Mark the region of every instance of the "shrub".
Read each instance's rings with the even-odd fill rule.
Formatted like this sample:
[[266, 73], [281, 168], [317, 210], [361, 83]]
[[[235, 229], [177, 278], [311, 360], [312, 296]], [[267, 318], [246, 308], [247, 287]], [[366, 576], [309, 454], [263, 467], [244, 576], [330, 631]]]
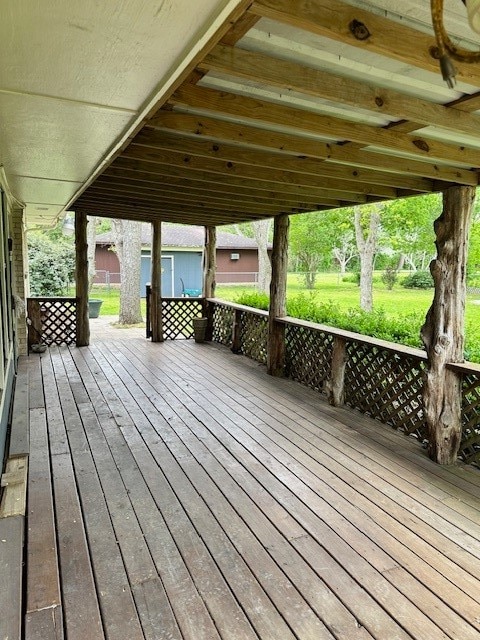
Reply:
[[388, 266], [383, 273], [381, 277], [382, 281], [386, 286], [388, 290], [392, 290], [398, 278], [398, 274], [395, 268]]
[[32, 296], [59, 296], [65, 294], [69, 283], [73, 278], [75, 260], [73, 245], [60, 241], [53, 242], [44, 234], [38, 233], [30, 235], [28, 248], [29, 264], [30, 288]]
[[434, 284], [433, 279], [430, 272], [426, 271], [416, 271], [411, 274], [404, 279], [402, 283], [405, 288], [416, 289], [426, 289], [433, 288]]

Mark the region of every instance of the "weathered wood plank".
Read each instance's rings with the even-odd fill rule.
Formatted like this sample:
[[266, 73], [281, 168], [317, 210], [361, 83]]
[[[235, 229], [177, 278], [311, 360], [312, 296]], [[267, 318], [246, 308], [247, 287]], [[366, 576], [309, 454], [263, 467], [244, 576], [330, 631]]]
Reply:
[[28, 417], [29, 406], [28, 402], [29, 390], [28, 358], [25, 356], [20, 356], [18, 360], [18, 366], [15, 385], [14, 397], [12, 413], [12, 422], [9, 449], [9, 457], [28, 455], [29, 451], [29, 434]]
[[23, 564], [24, 516], [19, 516], [0, 518], [0, 574], [2, 578], [2, 587], [0, 591], [0, 637], [4, 640], [20, 640], [22, 627], [22, 602], [23, 584], [22, 580]]
[[65, 425], [81, 501], [86, 529], [102, 616], [106, 637], [121, 640], [143, 640], [143, 635], [124, 565], [96, 469], [68, 381], [61, 357], [61, 349], [51, 349], [52, 369], [55, 375], [57, 392], [51, 387], [52, 394], [56, 392], [64, 414], [69, 417]]
[[5, 472], [1, 477], [1, 485], [4, 489], [3, 490], [0, 508], [0, 517], [21, 516], [25, 515], [27, 484], [28, 456], [22, 456], [7, 460]]
[[62, 610], [59, 605], [36, 611], [27, 612], [25, 619], [25, 640], [64, 640], [64, 632], [62, 618]]
[[29, 461], [28, 498], [28, 544], [27, 551], [26, 612], [29, 613], [60, 606], [62, 601], [59, 580], [59, 572], [55, 522], [48, 443], [45, 408], [30, 409], [30, 437], [31, 449]]

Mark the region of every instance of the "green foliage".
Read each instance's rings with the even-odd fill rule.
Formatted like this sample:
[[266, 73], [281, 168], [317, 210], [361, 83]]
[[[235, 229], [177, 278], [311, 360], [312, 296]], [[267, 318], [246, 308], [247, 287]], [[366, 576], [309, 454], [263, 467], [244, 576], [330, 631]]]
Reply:
[[415, 289], [426, 289], [433, 288], [434, 284], [433, 279], [430, 272], [426, 271], [418, 271], [414, 272], [405, 278], [402, 282], [402, 286], [406, 288]]
[[47, 233], [37, 232], [28, 235], [28, 248], [30, 279], [30, 288], [32, 296], [60, 296], [66, 294], [69, 282], [73, 280], [75, 264], [74, 248], [72, 242], [54, 234], [54, 240]]
[[[341, 310], [339, 306], [331, 300], [324, 302], [318, 302], [313, 293], [302, 293], [287, 299], [287, 312], [289, 316], [354, 332], [374, 337], [388, 341], [421, 348], [420, 328], [424, 320], [424, 315], [419, 312], [389, 316], [382, 308], [369, 312], [356, 308], [351, 308], [346, 311]], [[253, 293], [239, 296], [235, 302], [256, 308], [268, 309], [268, 297]]]
[[241, 292], [235, 299], [236, 303], [251, 307], [258, 309], [267, 310], [269, 309], [269, 297], [267, 294], [254, 291], [248, 292]]
[[398, 278], [398, 274], [395, 268], [391, 266], [387, 266], [387, 267], [383, 273], [381, 278], [383, 283], [384, 283], [388, 290], [392, 290]]

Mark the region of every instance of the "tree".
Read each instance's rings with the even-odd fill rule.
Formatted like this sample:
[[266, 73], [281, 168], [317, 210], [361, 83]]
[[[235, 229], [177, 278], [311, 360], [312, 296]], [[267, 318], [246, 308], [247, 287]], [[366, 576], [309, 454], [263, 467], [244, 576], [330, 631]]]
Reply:
[[121, 280], [119, 322], [121, 324], [136, 324], [142, 322], [140, 297], [141, 255], [141, 223], [136, 221], [114, 219], [113, 224], [116, 251], [119, 259]]
[[39, 232], [32, 232], [28, 238], [28, 249], [30, 284], [30, 293], [35, 296], [58, 296], [65, 295], [69, 284], [74, 279], [75, 259], [75, 254], [73, 242], [65, 238], [61, 234], [55, 234], [55, 241], [49, 237], [49, 233]]
[[387, 244], [393, 251], [399, 255], [397, 270], [401, 269], [404, 263], [408, 264], [412, 270], [426, 271], [429, 263], [435, 254], [433, 223], [440, 214], [441, 210], [441, 200], [438, 194], [427, 195], [390, 201], [384, 205], [382, 216], [383, 243]]
[[257, 288], [259, 292], [265, 293], [269, 293], [271, 276], [271, 265], [268, 253], [268, 243], [270, 235], [272, 219], [264, 219], [253, 222], [252, 225], [253, 234], [258, 246], [258, 279]]
[[354, 222], [356, 239], [360, 260], [360, 308], [366, 311], [371, 311], [373, 307], [373, 267], [380, 226], [380, 213], [383, 208], [383, 204], [375, 204], [362, 207], [358, 206], [354, 207]]
[[321, 266], [330, 267], [333, 255], [337, 260], [341, 268], [345, 268], [355, 253], [352, 249], [353, 231], [351, 215], [351, 210], [345, 209], [339, 209], [326, 212], [315, 212], [291, 216], [290, 239], [290, 244], [292, 256], [299, 268], [304, 274], [305, 284], [308, 289], [313, 289], [315, 285], [316, 274]]

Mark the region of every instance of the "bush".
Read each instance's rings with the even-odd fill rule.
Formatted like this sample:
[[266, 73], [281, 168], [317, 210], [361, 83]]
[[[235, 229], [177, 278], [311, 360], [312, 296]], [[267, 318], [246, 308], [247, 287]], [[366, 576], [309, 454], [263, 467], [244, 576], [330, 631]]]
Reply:
[[359, 271], [355, 271], [342, 277], [342, 282], [349, 282], [354, 283], [358, 285], [360, 284], [360, 273]]
[[402, 287], [413, 289], [426, 289], [433, 288], [434, 284], [433, 279], [430, 272], [426, 271], [416, 271], [411, 274], [404, 279], [402, 283]]
[[28, 248], [30, 283], [31, 296], [58, 296], [65, 295], [69, 284], [73, 277], [75, 261], [73, 245], [64, 241], [53, 242], [45, 235], [40, 233], [30, 235]]
[[398, 274], [395, 268], [389, 266], [384, 271], [381, 278], [383, 282], [388, 290], [392, 290], [398, 278]]
[[[393, 317], [388, 316], [384, 310], [380, 309], [368, 312], [353, 308], [345, 312], [341, 311], [337, 304], [331, 300], [327, 302], [318, 302], [313, 294], [300, 294], [287, 299], [287, 312], [289, 316], [362, 334], [397, 343], [421, 348], [420, 329], [424, 321], [424, 315], [420, 313], [403, 314]], [[247, 293], [240, 296], [235, 302], [256, 308], [268, 309], [268, 295], [255, 293]]]

